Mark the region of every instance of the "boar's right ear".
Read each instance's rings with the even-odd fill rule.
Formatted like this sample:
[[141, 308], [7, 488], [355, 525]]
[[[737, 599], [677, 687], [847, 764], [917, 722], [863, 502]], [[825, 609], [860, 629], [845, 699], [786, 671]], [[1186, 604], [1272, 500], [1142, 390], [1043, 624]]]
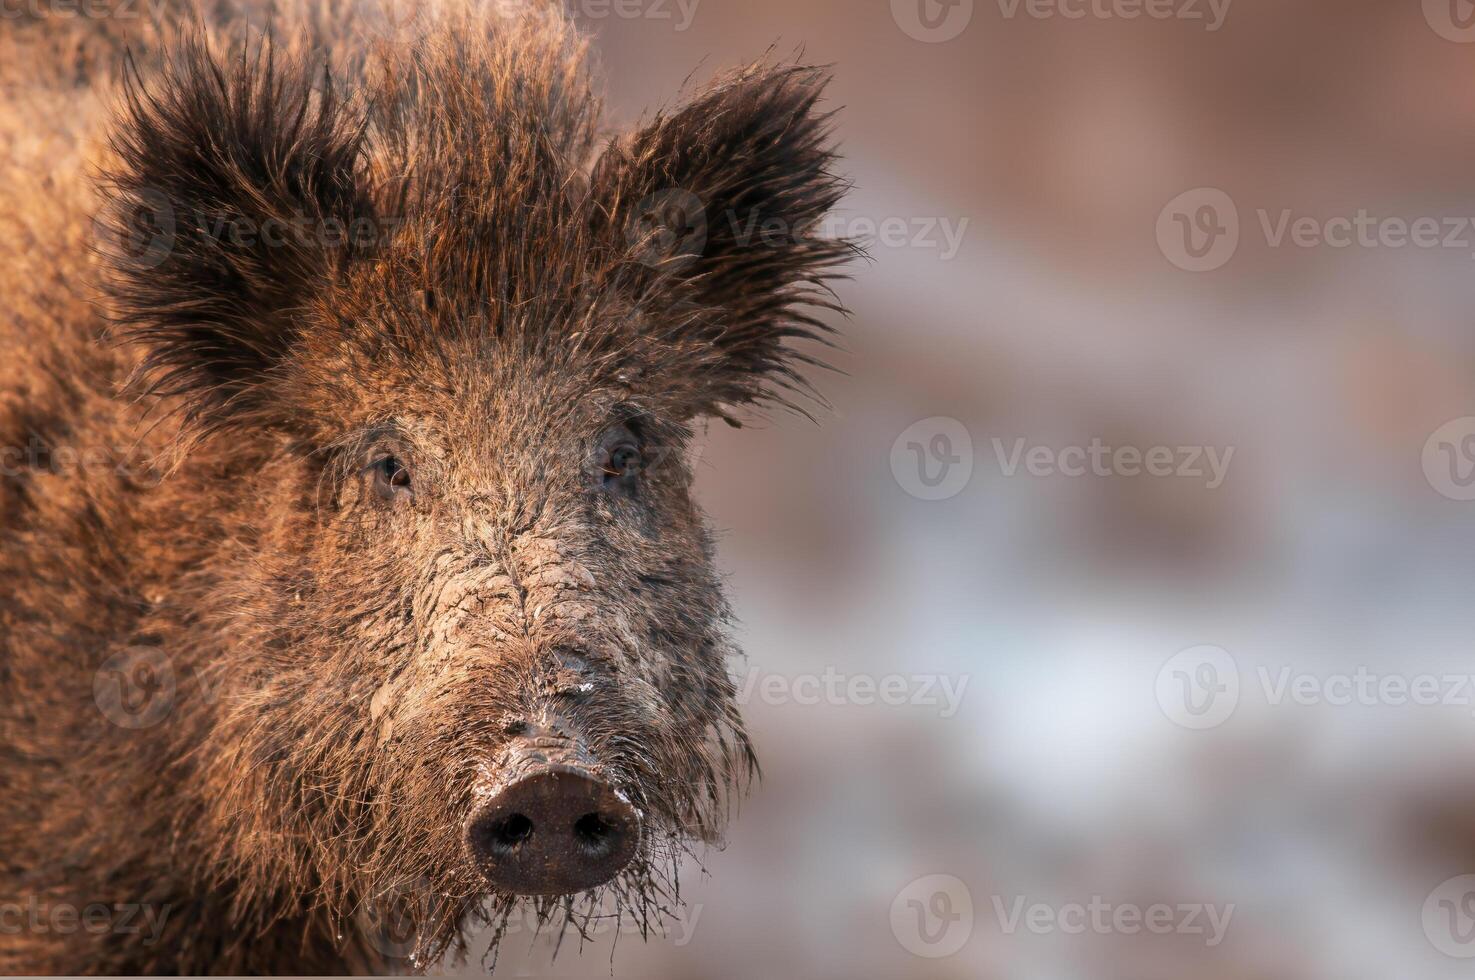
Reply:
[[721, 80], [678, 111], [660, 116], [629, 139], [612, 145], [596, 165], [590, 182], [598, 214], [643, 287], [643, 299], [668, 311], [662, 345], [679, 359], [685, 351], [684, 374], [700, 387], [699, 410], [731, 419], [725, 407], [768, 400], [794, 406], [788, 395], [796, 391], [812, 392], [799, 371], [817, 361], [789, 346], [789, 339], [823, 340], [830, 329], [812, 314], [815, 307], [844, 312], [825, 284], [838, 276], [834, 268], [861, 251], [850, 241], [822, 236], [818, 226], [848, 188], [834, 173], [828, 115], [816, 110], [829, 76], [823, 70], [804, 66], [759, 64]]
[[297, 308], [355, 251], [355, 233], [372, 214], [360, 185], [361, 114], [350, 110], [335, 93], [325, 69], [318, 75], [305, 61], [276, 59], [269, 43], [218, 57], [198, 33], [180, 39], [157, 77], [144, 84], [131, 64], [119, 123], [111, 140], [117, 164], [105, 177], [115, 195], [99, 224], [103, 251], [111, 267], [109, 291], [121, 337], [146, 348], [140, 379], [149, 393], [179, 397], [187, 419], [208, 431], [247, 421], [275, 422], [281, 400], [272, 391], [296, 338]]

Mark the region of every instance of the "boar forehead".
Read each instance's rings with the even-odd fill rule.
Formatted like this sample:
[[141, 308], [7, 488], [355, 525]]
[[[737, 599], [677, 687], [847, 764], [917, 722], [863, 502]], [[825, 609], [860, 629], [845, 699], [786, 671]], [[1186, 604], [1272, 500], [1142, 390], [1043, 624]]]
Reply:
[[434, 314], [382, 312], [391, 303], [414, 304], [403, 288], [384, 286], [368, 296], [328, 296], [315, 312], [322, 325], [302, 338], [299, 357], [288, 372], [315, 396], [312, 412], [343, 433], [397, 419], [424, 442], [474, 451], [490, 441], [503, 463], [546, 454], [550, 442], [595, 439], [607, 427], [636, 418], [656, 437], [681, 439], [686, 433], [679, 423], [700, 411], [691, 361], [673, 355], [672, 346], [649, 337], [648, 323], [662, 311], [635, 311], [618, 300], [599, 297], [521, 305], [487, 299], [443, 304]]

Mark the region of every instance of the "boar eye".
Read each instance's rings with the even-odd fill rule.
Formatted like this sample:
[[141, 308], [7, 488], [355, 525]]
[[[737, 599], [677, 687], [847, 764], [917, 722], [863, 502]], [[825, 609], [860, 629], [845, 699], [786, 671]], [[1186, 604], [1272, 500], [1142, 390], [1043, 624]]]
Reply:
[[633, 489], [634, 482], [642, 470], [644, 463], [642, 452], [632, 433], [627, 429], [622, 428], [606, 441], [601, 467], [601, 482], [606, 489]]
[[627, 443], [617, 448], [611, 453], [609, 466], [605, 474], [613, 476], [621, 476], [632, 475], [640, 469], [642, 461], [641, 453], [637, 447]]
[[372, 478], [375, 491], [383, 499], [392, 500], [400, 496], [406, 496], [413, 492], [410, 471], [395, 456], [384, 456], [371, 465]]

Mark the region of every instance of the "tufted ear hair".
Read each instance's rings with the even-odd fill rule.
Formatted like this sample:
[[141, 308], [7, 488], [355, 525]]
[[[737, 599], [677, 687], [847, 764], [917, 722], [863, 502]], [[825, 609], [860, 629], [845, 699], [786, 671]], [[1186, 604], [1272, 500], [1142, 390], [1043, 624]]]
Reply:
[[788, 346], [791, 339], [823, 339], [830, 329], [812, 314], [817, 307], [843, 312], [825, 283], [838, 276], [836, 267], [859, 251], [852, 242], [820, 236], [820, 222], [840, 200], [848, 185], [834, 175], [828, 115], [816, 110], [829, 76], [813, 67], [757, 65], [722, 79], [676, 112], [659, 116], [628, 139], [612, 145], [594, 167], [590, 189], [608, 232], [643, 271], [636, 275], [646, 296], [669, 311], [659, 341], [695, 356], [695, 382], [702, 388], [702, 411], [730, 418], [724, 407], [770, 400], [793, 406], [792, 393], [812, 392], [799, 369], [817, 360]]
[[100, 222], [114, 316], [121, 337], [146, 348], [141, 381], [152, 394], [182, 397], [182, 410], [205, 431], [244, 422], [277, 423], [273, 387], [292, 348], [300, 320], [295, 314], [363, 244], [375, 223], [367, 195], [361, 187], [362, 112], [338, 98], [325, 67], [319, 73], [306, 58], [277, 56], [270, 41], [218, 55], [199, 32], [177, 38], [158, 75], [145, 84], [131, 65], [111, 143], [116, 163], [105, 176], [113, 195]]

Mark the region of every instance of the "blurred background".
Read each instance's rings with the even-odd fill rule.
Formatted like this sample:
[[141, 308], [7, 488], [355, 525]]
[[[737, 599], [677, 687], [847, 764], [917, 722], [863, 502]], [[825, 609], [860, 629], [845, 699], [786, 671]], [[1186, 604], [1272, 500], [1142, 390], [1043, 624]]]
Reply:
[[734, 665], [764, 770], [728, 841], [683, 876], [684, 910], [663, 938], [606, 930], [561, 944], [514, 926], [497, 967], [503, 975], [698, 977], [1252, 978], [1470, 977], [1475, 943], [1475, 621], [1475, 49], [1475, 5], [1455, 0], [575, 0], [605, 68], [613, 123], [629, 127], [679, 88], [769, 50], [832, 65], [844, 171], [856, 185], [832, 230], [869, 239], [870, 261], [853, 266], [841, 374], [819, 379], [834, 408], [817, 425], [778, 413], [740, 432], [713, 428], [701, 459], [700, 497], [718, 529], [749, 659]]

